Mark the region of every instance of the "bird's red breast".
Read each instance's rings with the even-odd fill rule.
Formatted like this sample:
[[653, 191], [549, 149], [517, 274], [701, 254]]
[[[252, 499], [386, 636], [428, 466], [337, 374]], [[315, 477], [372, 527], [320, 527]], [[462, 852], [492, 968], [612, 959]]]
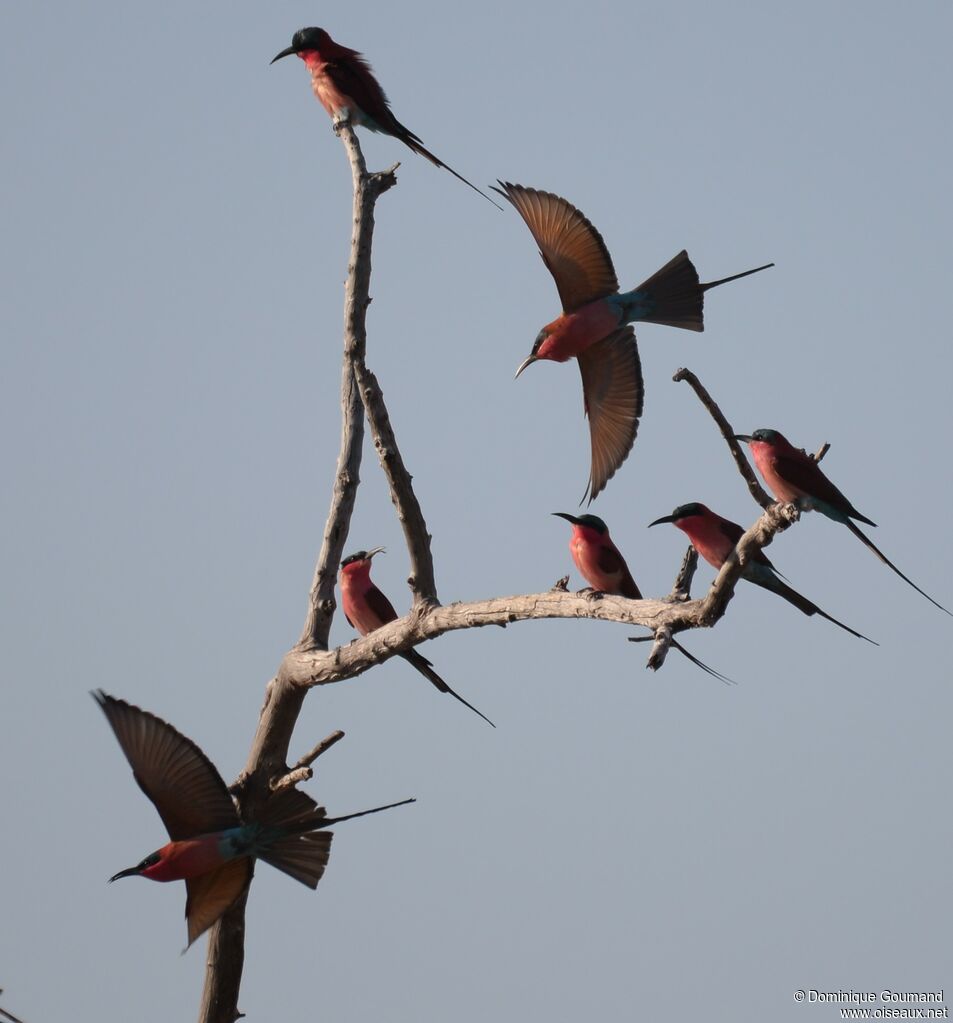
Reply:
[[189, 839], [171, 842], [159, 850], [160, 856], [158, 862], [142, 871], [142, 875], [150, 879], [163, 882], [187, 879], [205, 874], [222, 864], [223, 860], [219, 847], [220, 835], [212, 834]]
[[392, 604], [370, 579], [370, 561], [350, 563], [341, 569], [339, 581], [342, 594], [342, 606], [347, 619], [362, 636], [372, 632], [398, 617]]

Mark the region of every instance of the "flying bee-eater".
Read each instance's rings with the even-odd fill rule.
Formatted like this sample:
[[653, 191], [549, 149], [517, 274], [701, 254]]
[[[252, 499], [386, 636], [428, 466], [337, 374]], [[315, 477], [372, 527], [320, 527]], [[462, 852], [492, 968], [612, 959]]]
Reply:
[[256, 821], [242, 822], [226, 786], [213, 764], [197, 745], [159, 717], [98, 690], [92, 694], [106, 716], [142, 790], [154, 804], [172, 840], [134, 865], [111, 876], [110, 882], [133, 875], [160, 881], [185, 880], [187, 892], [186, 913], [189, 945], [224, 914], [251, 882], [254, 858], [261, 859], [313, 889], [317, 887], [327, 864], [333, 835], [323, 829], [344, 821], [416, 801], [409, 800], [335, 818], [327, 818], [325, 809], [301, 791], [289, 786], [270, 798]]
[[[717, 514], [701, 503], [694, 502], [677, 507], [672, 514], [653, 521], [650, 526], [670, 522], [686, 533], [698, 553], [718, 571], [732, 553], [745, 531], [740, 525]], [[762, 551], [758, 551], [742, 568], [741, 577], [782, 597], [807, 616], [819, 615], [854, 636], [878, 645], [873, 641], [828, 614], [812, 602], [782, 581], [773, 565]]]
[[[582, 576], [594, 591], [640, 600], [642, 596], [624, 558], [610, 537], [607, 525], [601, 518], [590, 514], [577, 516], [567, 513], [551, 513], [568, 521], [573, 526], [569, 547], [573, 561]], [[728, 683], [733, 681], [697, 658], [673, 639], [671, 644], [689, 660], [708, 674]]]
[[422, 140], [399, 121], [390, 109], [390, 103], [365, 58], [358, 51], [336, 44], [325, 30], [317, 27], [306, 27], [294, 32], [291, 45], [276, 55], [271, 63], [292, 55], [298, 56], [305, 64], [310, 74], [314, 94], [336, 124], [349, 121], [353, 126], [361, 125], [372, 131], [393, 136], [438, 167], [445, 169], [501, 210], [494, 200], [424, 147]]
[[[368, 551], [360, 550], [342, 559], [339, 580], [341, 586], [343, 611], [348, 622], [363, 637], [399, 617], [388, 599], [370, 578], [371, 563], [374, 556], [385, 551], [382, 546]], [[431, 662], [413, 648], [400, 654], [441, 692], [449, 694], [492, 726], [493, 722], [452, 689], [434, 670]]]
[[889, 568], [935, 606], [948, 614], [952, 614], [900, 571], [852, 520], [856, 519], [876, 528], [876, 523], [860, 513], [824, 473], [817, 462], [802, 450], [795, 448], [778, 430], [761, 428], [748, 435], [735, 435], [735, 439], [748, 443], [755, 462], [768, 487], [779, 501], [796, 504], [803, 511], [818, 511], [834, 521], [844, 525]]
[[591, 472], [587, 490], [589, 502], [595, 499], [626, 458], [634, 442], [643, 406], [643, 381], [635, 334], [629, 323], [640, 320], [702, 332], [704, 292], [771, 267], [773, 263], [704, 284], [684, 250], [635, 289], [621, 293], [609, 252], [599, 232], [579, 210], [565, 199], [548, 192], [500, 181], [497, 191], [510, 201], [525, 221], [556, 284], [564, 312], [539, 331], [529, 356], [517, 367], [517, 378], [532, 363], [541, 360], [564, 362], [575, 356], [582, 376], [585, 412], [589, 419], [591, 440]]

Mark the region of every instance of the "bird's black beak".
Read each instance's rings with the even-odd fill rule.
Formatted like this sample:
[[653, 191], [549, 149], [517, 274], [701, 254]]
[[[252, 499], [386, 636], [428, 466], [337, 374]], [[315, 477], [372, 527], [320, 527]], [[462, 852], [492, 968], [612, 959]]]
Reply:
[[108, 883], [111, 883], [121, 878], [132, 876], [138, 876], [140, 873], [138, 866], [134, 867], [128, 868], [119, 872], [108, 879]]
[[297, 54], [300, 51], [293, 45], [281, 51], [271, 60], [270, 65], [281, 59], [288, 56]]
[[568, 513], [551, 513], [553, 516], [560, 517], [573, 524], [576, 525], [580, 524], [578, 518]]
[[753, 437], [749, 435], [733, 435], [733, 439], [747, 443], [750, 443], [753, 439]]
[[538, 356], [531, 354], [519, 366], [515, 375], [514, 379], [518, 378], [523, 371], [531, 364], [538, 360]]
[[674, 523], [676, 519], [674, 515], [669, 515], [664, 517], [659, 518], [649, 524], [649, 528], [656, 525], [666, 523]]

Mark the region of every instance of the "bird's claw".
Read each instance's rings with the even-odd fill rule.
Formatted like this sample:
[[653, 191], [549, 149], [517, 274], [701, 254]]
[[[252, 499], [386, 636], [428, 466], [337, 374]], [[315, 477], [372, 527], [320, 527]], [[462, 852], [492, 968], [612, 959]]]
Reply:
[[351, 124], [351, 120], [349, 116], [332, 121], [332, 128], [335, 134], [339, 136], [341, 132], [345, 127], [349, 127]]
[[606, 595], [604, 591], [594, 589], [593, 587], [587, 587], [577, 592], [581, 595], [585, 596], [590, 600], [601, 600]]

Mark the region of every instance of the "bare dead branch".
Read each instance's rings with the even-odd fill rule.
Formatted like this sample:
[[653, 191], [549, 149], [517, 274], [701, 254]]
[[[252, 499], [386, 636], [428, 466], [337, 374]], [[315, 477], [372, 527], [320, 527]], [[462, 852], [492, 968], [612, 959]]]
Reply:
[[389, 417], [379, 382], [360, 358], [355, 363], [355, 370], [368, 420], [380, 462], [388, 482], [392, 501], [397, 511], [407, 546], [411, 567], [411, 573], [408, 581], [413, 593], [415, 606], [437, 602], [433, 562], [427, 525], [412, 485], [412, 478], [403, 461]]
[[[331, 505], [312, 586], [306, 623], [296, 650], [326, 650], [334, 608], [334, 584], [348, 533], [358, 483], [363, 435], [362, 405], [354, 371], [355, 362], [363, 361], [366, 344], [365, 313], [370, 302], [371, 251], [374, 223], [374, 208], [377, 198], [396, 183], [395, 169], [369, 175], [354, 130], [347, 123], [338, 130], [348, 154], [352, 172], [354, 217], [345, 298], [344, 359], [342, 374], [342, 442]], [[286, 765], [291, 738], [306, 692], [277, 677], [270, 682], [246, 766], [231, 791], [236, 794], [241, 811], [249, 818], [270, 794], [270, 780], [289, 774]], [[199, 1013], [199, 1023], [233, 1023], [239, 1018], [238, 1001], [244, 958], [244, 915], [246, 896], [241, 897], [210, 930], [204, 988]]]
[[827, 442], [824, 442], [815, 454], [811, 455], [816, 464], [821, 461], [830, 449], [831, 445]]
[[345, 736], [345, 732], [339, 729], [333, 732], [300, 758], [295, 765], [295, 768], [309, 767], [317, 759], [331, 748]]
[[669, 649], [673, 643], [673, 636], [670, 628], [663, 626], [655, 631], [653, 645], [647, 663], [647, 667], [654, 671], [658, 670], [664, 662]]
[[270, 790], [274, 794], [303, 782], [310, 780], [313, 776], [313, 770], [309, 767], [295, 767], [286, 774], [271, 783]]
[[342, 435], [331, 505], [311, 589], [308, 615], [298, 644], [307, 648], [326, 649], [335, 605], [334, 590], [338, 565], [342, 557], [358, 487], [363, 440], [363, 405], [355, 375], [355, 366], [363, 363], [366, 347], [366, 311], [370, 301], [371, 249], [374, 224], [373, 210], [378, 196], [396, 183], [395, 168], [369, 176], [360, 147], [352, 128], [345, 123], [338, 131], [347, 151], [352, 171], [354, 221], [345, 294], [344, 356], [342, 374]]
[[735, 432], [715, 402], [693, 372], [685, 368], [679, 368], [672, 378], [677, 382], [685, 381], [693, 388], [697, 396], [713, 418], [727, 443], [739, 471], [745, 480], [752, 496], [762, 508], [766, 508], [773, 502], [758, 481], [756, 476], [739, 444], [734, 438]]
[[684, 556], [678, 573], [674, 582], [672, 590], [667, 599], [673, 602], [683, 602], [690, 599], [691, 586], [698, 563], [698, 554], [693, 545], [689, 545]]

